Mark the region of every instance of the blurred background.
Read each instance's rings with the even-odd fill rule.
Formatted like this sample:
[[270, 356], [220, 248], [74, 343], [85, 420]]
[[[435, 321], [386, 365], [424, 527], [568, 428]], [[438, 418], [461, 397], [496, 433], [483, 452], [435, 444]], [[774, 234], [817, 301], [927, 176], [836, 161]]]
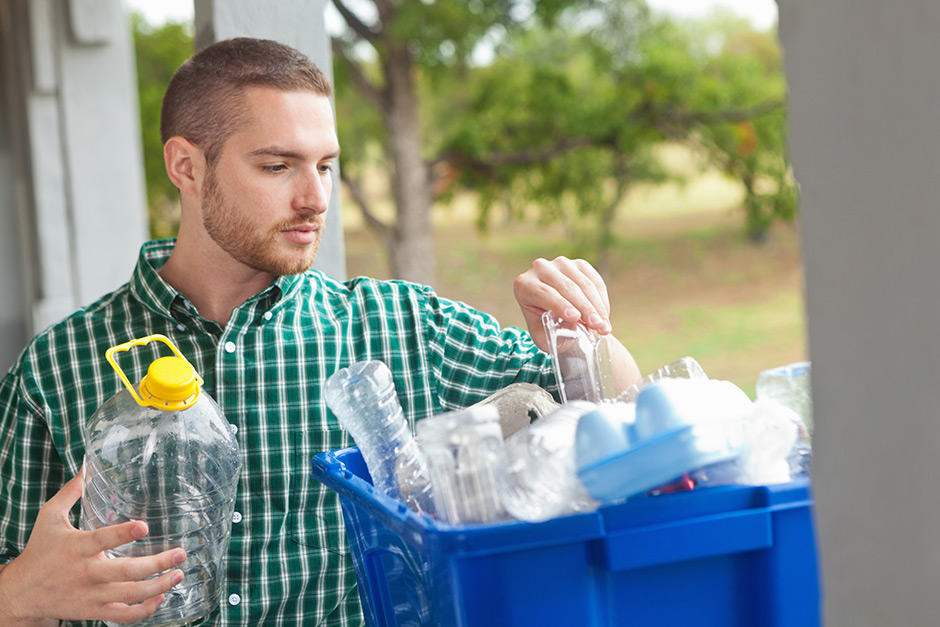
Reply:
[[[601, 270], [610, 288], [614, 329], [646, 373], [685, 354], [696, 358], [711, 377], [731, 380], [753, 395], [756, 376], [762, 369], [807, 358], [806, 337], [797, 218], [797, 194], [786, 152], [786, 94], [773, 0], [693, 2], [675, 0], [405, 3], [393, 23], [385, 24], [372, 2], [329, 3], [326, 24], [332, 36], [337, 117], [342, 147], [341, 188], [347, 274], [429, 282], [441, 294], [492, 313], [505, 325], [524, 324], [511, 295], [511, 281], [536, 257], [584, 257]], [[193, 51], [192, 2], [128, 2], [134, 38], [151, 236], [173, 236], [179, 216], [175, 190], [164, 175], [158, 127], [160, 100], [171, 74]]]

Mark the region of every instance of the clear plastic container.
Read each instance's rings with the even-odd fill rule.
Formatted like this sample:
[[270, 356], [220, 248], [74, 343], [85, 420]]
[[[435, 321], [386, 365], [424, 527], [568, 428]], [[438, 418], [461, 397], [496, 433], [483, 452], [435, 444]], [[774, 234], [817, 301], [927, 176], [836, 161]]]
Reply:
[[[169, 591], [158, 610], [138, 625], [162, 625], [186, 623], [205, 616], [218, 607], [229, 540], [240, 461], [239, 450], [232, 428], [211, 396], [200, 390], [201, 378], [168, 339], [162, 336], [150, 336], [111, 348], [106, 355], [127, 388], [106, 401], [87, 422], [84, 431], [85, 453], [80, 527], [88, 531], [132, 520], [144, 520], [150, 529], [146, 537], [107, 552], [109, 557], [141, 557], [180, 547], [187, 552], [183, 581]], [[166, 343], [177, 356], [160, 358], [152, 363], [137, 392], [117, 365], [112, 354], [156, 340]]]
[[341, 425], [351, 434], [362, 453], [376, 489], [404, 503], [415, 512], [435, 513], [426, 458], [420, 450], [406, 421], [396, 393], [391, 373], [383, 362], [374, 360], [357, 362], [332, 374], [325, 384], [324, 393], [328, 405], [338, 418]]
[[451, 524], [474, 524], [495, 522], [509, 518], [498, 498], [498, 483], [504, 479], [507, 467], [498, 410], [492, 405], [482, 405], [434, 416], [417, 423], [417, 440], [426, 456], [431, 478], [436, 511], [442, 520]]
[[811, 382], [811, 361], [794, 363], [762, 371], [757, 378], [756, 395], [758, 401], [765, 400], [775, 401], [793, 410], [798, 418], [798, 430], [797, 441], [791, 450], [788, 460], [792, 477], [809, 476], [811, 468], [812, 447], [811, 440], [813, 428]]
[[617, 396], [616, 385], [611, 358], [611, 336], [601, 336], [578, 322], [570, 323], [545, 311], [542, 318], [562, 402], [581, 400], [592, 402], [600, 402]]

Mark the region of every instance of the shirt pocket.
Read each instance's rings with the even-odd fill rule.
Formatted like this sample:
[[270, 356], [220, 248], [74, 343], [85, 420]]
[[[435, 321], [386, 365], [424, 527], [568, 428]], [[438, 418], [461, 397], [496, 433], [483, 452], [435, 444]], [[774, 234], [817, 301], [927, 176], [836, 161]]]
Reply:
[[324, 451], [335, 450], [348, 446], [348, 438], [341, 429], [327, 430], [296, 431], [293, 435], [291, 490], [289, 508], [289, 532], [292, 540], [301, 545], [323, 549], [344, 556], [349, 553], [338, 494], [315, 479], [311, 475], [311, 461], [314, 455]]

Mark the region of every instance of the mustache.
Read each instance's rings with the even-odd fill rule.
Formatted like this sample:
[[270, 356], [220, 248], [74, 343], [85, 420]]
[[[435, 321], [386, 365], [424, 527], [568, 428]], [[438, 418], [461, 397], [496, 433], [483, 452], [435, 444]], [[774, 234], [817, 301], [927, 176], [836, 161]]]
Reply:
[[293, 221], [280, 223], [276, 228], [279, 231], [291, 230], [299, 228], [314, 228], [318, 230], [322, 230], [324, 223], [324, 219], [308, 219], [310, 220]]

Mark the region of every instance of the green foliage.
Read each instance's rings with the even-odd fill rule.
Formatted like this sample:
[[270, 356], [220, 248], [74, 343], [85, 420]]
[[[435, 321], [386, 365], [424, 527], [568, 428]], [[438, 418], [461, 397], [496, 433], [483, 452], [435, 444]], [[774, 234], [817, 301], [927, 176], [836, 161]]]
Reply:
[[[793, 220], [798, 202], [785, 151], [785, 86], [775, 34], [758, 32], [741, 20], [725, 13], [685, 24], [651, 14], [643, 0], [596, 0], [539, 2], [438, 0], [400, 3], [391, 26], [373, 46], [376, 56], [346, 54], [381, 86], [389, 48], [405, 48], [415, 63], [423, 125], [425, 156], [432, 167], [437, 197], [444, 200], [459, 190], [473, 191], [480, 200], [478, 223], [483, 229], [498, 217], [562, 223], [582, 254], [602, 260], [617, 238], [610, 228], [623, 195], [636, 183], [664, 181], [668, 176], [653, 155], [653, 148], [666, 140], [686, 142], [701, 148], [711, 163], [742, 183], [747, 233], [758, 240], [774, 220]], [[350, 91], [342, 71], [337, 72], [337, 99], [345, 165], [368, 153], [364, 147], [388, 141], [378, 107]]]
[[752, 240], [761, 241], [774, 220], [793, 221], [796, 212], [797, 192], [786, 153], [785, 83], [780, 52], [773, 33], [754, 31], [745, 21], [725, 15], [719, 15], [712, 19], [699, 23], [696, 28], [698, 39], [711, 42], [716, 51], [710, 55], [699, 79], [690, 91], [690, 99], [711, 110], [750, 110], [751, 114], [724, 120], [707, 120], [694, 125], [689, 135], [690, 139], [705, 149], [714, 164], [742, 183], [745, 191], [744, 207], [746, 231]]
[[178, 193], [166, 175], [163, 158], [163, 148], [159, 130], [160, 112], [163, 95], [171, 77], [176, 70], [193, 52], [193, 36], [189, 25], [170, 22], [154, 28], [139, 14], [133, 12], [130, 17], [135, 47], [142, 144], [144, 155], [145, 178], [150, 219], [150, 232], [153, 237], [164, 237], [173, 235], [178, 225], [177, 203]]

